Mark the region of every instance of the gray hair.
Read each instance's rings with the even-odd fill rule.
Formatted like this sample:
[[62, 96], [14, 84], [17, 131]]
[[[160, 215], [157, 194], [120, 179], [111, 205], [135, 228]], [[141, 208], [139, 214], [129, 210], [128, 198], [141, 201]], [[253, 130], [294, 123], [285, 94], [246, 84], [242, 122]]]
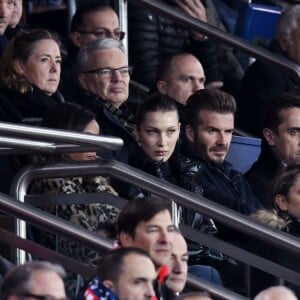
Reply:
[[77, 56], [76, 67], [77, 71], [77, 75], [88, 70], [86, 69], [91, 66], [93, 62], [91, 60], [91, 53], [95, 51], [107, 49], [112, 49], [116, 48], [119, 49], [125, 54], [124, 46], [123, 45], [121, 41], [110, 38], [107, 38], [103, 39], [93, 40], [88, 42], [81, 47]]
[[189, 292], [181, 295], [176, 298], [176, 300], [182, 300], [189, 299], [191, 297], [197, 297], [202, 298], [200, 297], [207, 298], [211, 299], [209, 293], [205, 291], [196, 292], [198, 291], [194, 292]]
[[30, 292], [32, 280], [34, 273], [41, 270], [44, 271], [54, 272], [63, 279], [66, 275], [66, 273], [62, 266], [45, 261], [32, 261], [16, 267], [9, 272], [5, 277], [1, 287], [0, 297], [2, 300], [6, 300], [9, 296], [14, 295], [22, 294]]
[[300, 4], [294, 4], [287, 8], [283, 11], [280, 17], [277, 25], [276, 36], [277, 40], [281, 40], [288, 44], [292, 44], [293, 42], [291, 35], [292, 31], [297, 28], [298, 24], [300, 21]]

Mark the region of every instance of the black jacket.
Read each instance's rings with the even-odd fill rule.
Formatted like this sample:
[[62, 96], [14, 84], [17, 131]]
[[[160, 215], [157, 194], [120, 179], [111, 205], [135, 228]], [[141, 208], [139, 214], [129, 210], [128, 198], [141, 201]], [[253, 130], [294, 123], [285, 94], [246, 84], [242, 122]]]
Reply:
[[185, 188], [193, 192], [201, 189], [203, 196], [209, 199], [243, 214], [247, 215], [256, 211], [261, 206], [253, 193], [250, 186], [241, 173], [231, 168], [231, 165], [226, 161], [220, 165], [213, 164], [195, 153], [184, 143], [181, 148], [181, 153], [180, 160], [181, 164], [180, 169], [180, 185]]
[[181, 25], [174, 22], [170, 19], [129, 3], [128, 16], [129, 46], [130, 44], [129, 55], [129, 63], [134, 66], [133, 79], [150, 87], [154, 85], [156, 81], [156, 69], [160, 59], [173, 54], [183, 52], [188, 52], [196, 56], [201, 62], [204, 68], [207, 82], [221, 79], [217, 57], [217, 44], [210, 39], [202, 42], [194, 40], [187, 29]]
[[[256, 60], [249, 68], [246, 72], [242, 80], [239, 91], [236, 98], [238, 104], [237, 125], [239, 128], [257, 136], [261, 136], [261, 123], [263, 112], [267, 104], [269, 104], [274, 98], [283, 93], [293, 91], [297, 89], [296, 83], [292, 77], [292, 76], [279, 69], [278, 67]], [[273, 41], [269, 49], [274, 53], [280, 56], [287, 58], [286, 53], [282, 51], [277, 42]]]
[[27, 92], [23, 94], [17, 91], [6, 88], [2, 88], [0, 92], [0, 119], [3, 121], [19, 123], [35, 124], [39, 124], [47, 110], [57, 104], [64, 102], [64, 98], [62, 96], [58, 91], [51, 96], [49, 96], [45, 93], [36, 87], [32, 87], [32, 90]]
[[280, 162], [276, 159], [275, 155], [268, 146], [266, 142], [263, 140], [261, 148], [261, 152], [259, 158], [245, 174], [245, 177], [249, 183], [253, 190], [255, 195], [261, 203], [265, 208], [271, 208], [272, 205], [270, 197], [270, 183], [274, 178], [277, 172], [281, 167]]

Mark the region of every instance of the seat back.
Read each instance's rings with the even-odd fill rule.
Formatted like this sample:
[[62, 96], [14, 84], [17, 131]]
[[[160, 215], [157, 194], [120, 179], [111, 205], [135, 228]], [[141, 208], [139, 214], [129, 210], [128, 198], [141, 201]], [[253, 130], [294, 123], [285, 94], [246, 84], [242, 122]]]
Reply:
[[239, 36], [249, 41], [253, 42], [266, 43], [275, 37], [276, 30], [276, 26], [282, 10], [281, 7], [277, 6], [266, 5], [262, 4], [250, 3], [245, 2], [241, 7], [236, 25], [235, 33]]
[[232, 164], [234, 169], [238, 170], [244, 174], [252, 165], [258, 158], [261, 150], [261, 139], [255, 138], [237, 136], [233, 136], [230, 148], [226, 160]]

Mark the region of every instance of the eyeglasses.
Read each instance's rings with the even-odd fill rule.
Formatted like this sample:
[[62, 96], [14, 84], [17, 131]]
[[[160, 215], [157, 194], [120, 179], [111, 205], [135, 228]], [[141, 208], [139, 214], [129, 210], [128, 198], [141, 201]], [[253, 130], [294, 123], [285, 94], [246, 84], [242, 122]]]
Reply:
[[57, 298], [53, 296], [49, 295], [37, 295], [29, 293], [24, 293], [26, 294], [19, 294], [18, 296], [22, 297], [35, 298], [33, 299], [44, 300], [68, 300], [68, 298]]
[[112, 77], [114, 72], [118, 71], [121, 75], [124, 78], [131, 75], [132, 73], [133, 67], [129, 66], [128, 67], [112, 68], [102, 68], [91, 70], [85, 71], [81, 73], [85, 74], [89, 74], [94, 73], [101, 78], [110, 78]]
[[109, 38], [113, 38], [117, 40], [123, 40], [125, 36], [125, 32], [117, 30], [116, 30], [112, 32], [106, 29], [100, 29], [96, 31], [80, 30], [78, 30], [79, 33], [84, 34], [93, 34], [96, 38], [100, 39]]

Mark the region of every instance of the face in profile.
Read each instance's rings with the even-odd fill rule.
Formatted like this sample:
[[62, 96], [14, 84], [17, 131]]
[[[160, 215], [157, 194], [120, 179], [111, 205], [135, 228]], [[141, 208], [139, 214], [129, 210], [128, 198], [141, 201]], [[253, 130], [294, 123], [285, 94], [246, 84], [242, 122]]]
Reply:
[[21, 19], [23, 11], [23, 0], [15, 0], [15, 1], [13, 9], [9, 23], [9, 26], [13, 28], [15, 28], [19, 23]]
[[275, 200], [280, 209], [288, 213], [292, 216], [296, 218], [300, 218], [300, 175], [298, 175], [295, 180], [294, 182], [289, 189], [287, 196], [281, 195], [276, 195]]
[[153, 218], [148, 221], [144, 222], [140, 222], [136, 227], [134, 236], [132, 236], [127, 233], [121, 232], [120, 237], [121, 244], [126, 247], [132, 246], [144, 249], [149, 255], [154, 263], [156, 267], [160, 267], [169, 263], [172, 251], [173, 245], [173, 241], [175, 228], [172, 222], [170, 214], [168, 210], [164, 210], [164, 211], [157, 213]]
[[143, 150], [147, 155], [150, 158], [154, 161], [167, 161], [172, 154], [175, 148], [177, 141], [179, 137], [180, 129], [179, 119], [177, 111], [168, 111], [166, 112], [159, 111], [155, 112], [149, 112], [145, 114], [145, 118], [137, 130], [139, 142]]
[[[128, 96], [130, 76], [130, 72], [122, 72], [119, 70], [114, 70], [111, 74], [89, 73], [81, 74], [79, 78], [81, 84], [84, 89], [98, 96], [104, 100], [110, 103], [116, 107], [118, 107], [127, 100]], [[89, 69], [117, 69], [125, 67], [128, 67], [128, 63], [127, 59], [124, 54], [120, 49], [116, 48], [97, 50], [91, 53], [90, 58], [92, 65]]]
[[300, 108], [294, 108], [284, 109], [280, 113], [280, 118], [282, 121], [278, 128], [276, 133], [271, 131], [270, 129], [264, 129], [263, 131], [265, 138], [270, 146], [274, 149], [276, 155], [278, 156], [279, 160], [285, 163], [291, 163], [300, 161]]
[[192, 145], [196, 152], [203, 156], [207, 160], [214, 163], [219, 164], [223, 163], [225, 159], [229, 149], [234, 129], [234, 117], [232, 113], [222, 113], [211, 111], [205, 110], [200, 111], [198, 116], [199, 124], [195, 130], [189, 124], [186, 128], [186, 134], [187, 138]]
[[173, 247], [170, 264], [170, 273], [166, 282], [167, 286], [175, 293], [180, 293], [184, 289], [186, 282], [187, 278], [188, 266], [188, 254], [187, 245], [185, 240], [183, 236], [179, 233], [175, 233], [173, 241]]
[[49, 39], [45, 39], [38, 41], [33, 45], [33, 49], [31, 54], [26, 62], [16, 61], [18, 73], [25, 77], [31, 84], [37, 87], [48, 95], [52, 96], [51, 95], [56, 92], [59, 84], [60, 79], [61, 67], [61, 56], [59, 47], [56, 41]]
[[202, 66], [198, 59], [192, 55], [180, 55], [182, 56], [177, 56], [173, 59], [171, 71], [168, 75], [166, 81], [158, 81], [157, 87], [160, 93], [165, 94], [174, 99], [181, 104], [186, 105], [187, 99], [196, 91], [200, 89], [204, 89], [205, 79], [204, 71]]
[[15, 0], [1, 0], [0, 3], [0, 35], [3, 35], [10, 21], [14, 6], [14, 4]]
[[[76, 153], [69, 153], [68, 156], [69, 159], [75, 161], [79, 161], [94, 160], [98, 158], [96, 152], [92, 152], [78, 153], [74, 152]], [[83, 132], [84, 133], [86, 133], [95, 135], [99, 135], [100, 133], [100, 129], [99, 125], [96, 120], [91, 120], [86, 126]]]
[[123, 272], [119, 275], [118, 282], [109, 288], [117, 295], [119, 300], [148, 300], [152, 298], [155, 294], [153, 287], [153, 283], [156, 278], [156, 272], [152, 261], [148, 258], [144, 256], [135, 254], [130, 254], [124, 258]]

